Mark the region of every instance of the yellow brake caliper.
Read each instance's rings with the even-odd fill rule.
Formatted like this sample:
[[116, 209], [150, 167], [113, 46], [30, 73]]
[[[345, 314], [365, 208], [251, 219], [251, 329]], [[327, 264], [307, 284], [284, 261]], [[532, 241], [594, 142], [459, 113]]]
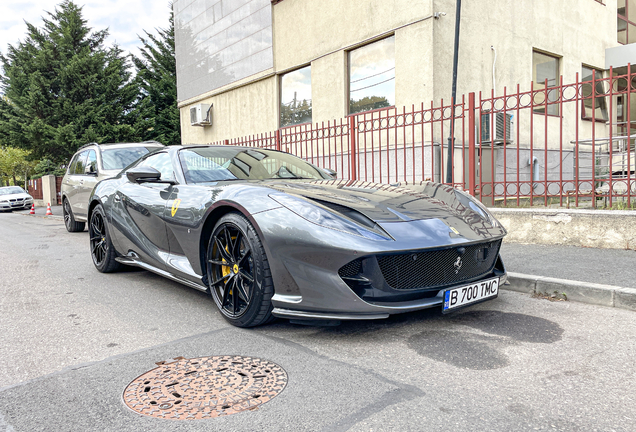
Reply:
[[[222, 266], [222, 274], [224, 278], [231, 273], [231, 271], [230, 266]], [[229, 255], [229, 250], [227, 245], [225, 248]], [[226, 263], [227, 262], [222, 256], [222, 262]], [[235, 237], [231, 237], [233, 241], [234, 240], [236, 239], [236, 235]], [[229, 294], [232, 295], [232, 290], [230, 290]]]

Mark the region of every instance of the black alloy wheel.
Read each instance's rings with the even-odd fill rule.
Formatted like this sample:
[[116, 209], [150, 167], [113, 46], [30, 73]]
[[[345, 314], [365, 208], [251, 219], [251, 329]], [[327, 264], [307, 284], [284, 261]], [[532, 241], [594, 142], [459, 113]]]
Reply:
[[89, 225], [89, 231], [91, 254], [93, 262], [98, 271], [105, 273], [116, 271], [121, 267], [121, 264], [115, 260], [116, 254], [108, 232], [107, 222], [105, 216], [102, 206], [98, 205], [92, 212]]
[[234, 325], [240, 327], [251, 327], [263, 324], [273, 319], [271, 312], [272, 308], [271, 301], [273, 294], [273, 284], [266, 256], [260, 240], [255, 230], [245, 217], [236, 213], [229, 213], [221, 218], [217, 223], [210, 238], [207, 251], [207, 270], [209, 290], [217, 306], [224, 318]]
[[69, 201], [65, 198], [63, 201], [63, 213], [65, 225], [68, 232], [80, 232], [84, 231], [85, 226], [85, 222], [76, 222], [72, 213]]

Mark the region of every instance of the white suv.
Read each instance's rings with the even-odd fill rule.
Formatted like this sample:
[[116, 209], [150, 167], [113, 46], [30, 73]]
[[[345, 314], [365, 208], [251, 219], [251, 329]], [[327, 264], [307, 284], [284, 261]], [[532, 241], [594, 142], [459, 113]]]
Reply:
[[93, 188], [99, 181], [116, 176], [120, 171], [144, 155], [165, 147], [161, 143], [154, 141], [146, 141], [139, 143], [122, 143], [104, 144], [90, 143], [80, 148], [72, 158], [62, 181], [61, 192], [64, 218], [66, 227], [69, 232], [83, 231], [87, 220], [88, 206], [88, 199]]

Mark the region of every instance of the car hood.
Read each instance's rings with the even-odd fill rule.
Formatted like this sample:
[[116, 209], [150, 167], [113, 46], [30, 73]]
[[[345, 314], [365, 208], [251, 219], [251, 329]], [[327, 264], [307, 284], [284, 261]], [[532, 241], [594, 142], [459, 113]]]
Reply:
[[418, 226], [427, 230], [443, 230], [463, 237], [472, 239], [504, 236], [507, 232], [486, 209], [475, 202], [465, 194], [446, 185], [430, 182], [424, 182], [420, 185], [396, 186], [365, 182], [354, 182], [342, 180], [330, 181], [326, 180], [309, 182], [279, 181], [273, 182], [267, 185], [271, 189], [297, 196], [326, 207], [337, 212], [340, 205], [357, 211], [380, 225], [389, 232], [397, 230], [397, 223], [401, 223], [400, 230], [406, 227], [403, 223], [410, 222], [412, 227]]
[[32, 198], [31, 195], [30, 195], [26, 193], [18, 193], [14, 194], [0, 195], [0, 201], [4, 200], [25, 198]]

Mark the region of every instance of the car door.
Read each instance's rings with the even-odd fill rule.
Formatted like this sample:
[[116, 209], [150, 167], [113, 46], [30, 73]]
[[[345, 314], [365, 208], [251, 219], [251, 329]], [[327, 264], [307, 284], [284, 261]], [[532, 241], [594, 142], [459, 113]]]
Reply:
[[81, 174], [77, 174], [78, 180], [78, 184], [76, 188], [74, 213], [75, 217], [81, 220], [86, 220], [88, 213], [88, 201], [91, 193], [97, 182], [97, 161], [95, 149], [89, 149], [83, 162], [83, 170]]
[[[73, 215], [78, 215], [82, 213], [80, 206], [80, 196], [81, 183], [83, 183], [86, 162], [88, 154], [88, 149], [80, 153], [73, 165], [71, 165], [67, 182], [68, 190], [67, 196], [72, 209]], [[84, 212], [83, 218], [86, 218], [86, 212]]]
[[[164, 215], [167, 201], [172, 189], [172, 185], [168, 183], [134, 183], [125, 178], [118, 187], [114, 196], [111, 216], [113, 227], [113, 234], [119, 251], [125, 254], [138, 256], [142, 261], [159, 268], [164, 269], [169, 252], [169, 248]], [[162, 152], [143, 159], [137, 166], [148, 166], [161, 171], [161, 180], [174, 179], [174, 170], [168, 153]]]

